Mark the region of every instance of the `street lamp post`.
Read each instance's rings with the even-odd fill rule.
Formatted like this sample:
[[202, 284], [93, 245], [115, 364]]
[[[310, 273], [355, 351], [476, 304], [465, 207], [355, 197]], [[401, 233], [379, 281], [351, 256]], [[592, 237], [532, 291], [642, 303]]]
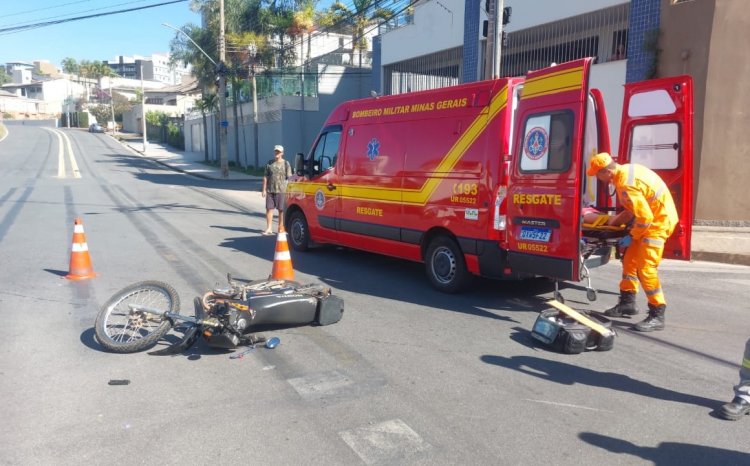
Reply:
[[226, 89], [225, 68], [224, 64], [225, 56], [224, 15], [224, 1], [220, 0], [220, 20], [221, 24], [220, 33], [220, 60], [218, 64], [186, 33], [182, 30], [174, 27], [167, 23], [162, 23], [162, 25], [178, 32], [184, 35], [216, 68], [219, 78], [220, 119], [222, 128], [220, 131], [220, 157], [221, 173], [223, 178], [228, 178], [227, 144], [226, 135], [226, 131], [228, 124], [226, 117]]
[[141, 121], [143, 142], [143, 149], [144, 155], [147, 150], [147, 135], [146, 114], [145, 101], [146, 103], [144, 86], [143, 69], [143, 63], [141, 62], [140, 66], [141, 88]]
[[220, 109], [221, 122], [220, 135], [220, 160], [221, 174], [223, 178], [228, 178], [227, 141], [228, 121], [226, 107], [226, 79], [225, 56], [225, 50], [226, 46], [225, 39], [224, 0], [220, 0], [220, 26], [219, 49], [220, 56], [219, 75]]
[[113, 137], [116, 133], [115, 110], [114, 107], [114, 96], [112, 83], [112, 79], [111, 75], [108, 79], [110, 91], [110, 102], [112, 117], [113, 128], [112, 131]]
[[250, 71], [252, 83], [253, 114], [253, 130], [254, 152], [254, 166], [257, 170], [259, 166], [259, 159], [258, 126], [258, 113], [257, 92], [256, 73], [257, 51], [256, 47], [253, 45], [249, 47], [250, 61]]

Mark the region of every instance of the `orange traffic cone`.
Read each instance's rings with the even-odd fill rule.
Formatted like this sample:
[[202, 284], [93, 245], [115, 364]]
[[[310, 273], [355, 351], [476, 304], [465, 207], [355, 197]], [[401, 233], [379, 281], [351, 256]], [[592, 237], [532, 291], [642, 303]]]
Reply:
[[66, 278], [73, 280], [78, 280], [92, 278], [96, 276], [92, 266], [89, 253], [83, 226], [80, 219], [76, 217], [75, 221], [70, 260], [69, 273]]
[[272, 271], [270, 279], [279, 280], [294, 280], [294, 273], [291, 258], [287, 241], [287, 233], [282, 231], [278, 233]]

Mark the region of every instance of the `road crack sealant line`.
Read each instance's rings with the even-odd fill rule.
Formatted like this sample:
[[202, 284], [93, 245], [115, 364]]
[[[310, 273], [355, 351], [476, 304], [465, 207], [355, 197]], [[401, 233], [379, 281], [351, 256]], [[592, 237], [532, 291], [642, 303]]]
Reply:
[[[169, 234], [178, 239], [180, 244], [191, 251], [191, 257], [194, 257], [199, 262], [199, 270], [213, 269], [217, 276], [224, 276], [228, 271], [235, 276], [240, 276], [238, 271], [197, 243], [183, 232], [166, 221], [160, 215], [150, 210], [148, 213], [151, 219], [163, 228]], [[126, 190], [116, 185], [115, 189], [117, 189], [123, 197], [127, 199], [133, 204], [137, 206], [139, 205], [130, 195]]]
[[[126, 217], [141, 235], [162, 259], [166, 261], [177, 274], [194, 289], [200, 289], [205, 285], [195, 277], [199, 275], [198, 271], [185, 262], [180, 259], [180, 255], [161, 240], [159, 235], [149, 228], [144, 221], [132, 212], [127, 210], [128, 207], [121, 197], [112, 192], [108, 186], [101, 185], [101, 188], [112, 201], [115, 205], [124, 209]], [[131, 203], [138, 207], [137, 203]]]

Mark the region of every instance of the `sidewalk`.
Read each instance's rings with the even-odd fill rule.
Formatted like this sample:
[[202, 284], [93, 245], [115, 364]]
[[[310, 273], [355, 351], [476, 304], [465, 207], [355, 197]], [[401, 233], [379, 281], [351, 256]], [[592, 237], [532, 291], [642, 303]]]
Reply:
[[204, 164], [205, 154], [201, 152], [182, 151], [163, 144], [148, 142], [145, 153], [141, 138], [130, 138], [119, 141], [132, 150], [154, 161], [171, 169], [205, 179], [225, 181], [259, 181], [263, 178], [230, 170], [227, 178], [222, 178], [220, 168]]
[[[750, 227], [733, 227], [694, 225], [692, 229], [692, 259], [750, 266]], [[134, 151], [159, 163], [171, 169], [189, 174], [205, 179], [221, 181], [229, 180], [261, 181], [261, 177], [230, 171], [228, 178], [222, 178], [219, 167], [215, 167], [203, 164], [204, 156], [203, 152], [195, 152], [181, 151], [161, 144], [149, 143], [144, 154], [142, 140], [134, 138], [120, 141]]]

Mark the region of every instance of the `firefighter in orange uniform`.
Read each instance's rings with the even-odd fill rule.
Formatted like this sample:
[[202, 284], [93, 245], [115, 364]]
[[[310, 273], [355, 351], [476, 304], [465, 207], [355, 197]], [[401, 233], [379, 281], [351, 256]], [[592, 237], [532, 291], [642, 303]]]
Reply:
[[591, 158], [587, 173], [590, 177], [595, 175], [602, 182], [612, 183], [615, 187], [619, 203], [634, 215], [634, 221], [629, 235], [620, 240], [620, 245], [627, 248], [622, 262], [623, 266], [622, 279], [619, 286], [620, 296], [618, 304], [606, 311], [606, 315], [616, 317], [634, 315], [638, 313], [635, 302], [639, 281], [647, 296], [649, 312], [647, 318], [634, 326], [635, 330], [646, 332], [665, 329], [666, 302], [657, 273], [657, 268], [661, 260], [665, 244], [678, 222], [678, 215], [670, 192], [664, 181], [655, 173], [646, 167], [638, 164], [621, 165], [614, 162], [608, 153], [600, 153]]

